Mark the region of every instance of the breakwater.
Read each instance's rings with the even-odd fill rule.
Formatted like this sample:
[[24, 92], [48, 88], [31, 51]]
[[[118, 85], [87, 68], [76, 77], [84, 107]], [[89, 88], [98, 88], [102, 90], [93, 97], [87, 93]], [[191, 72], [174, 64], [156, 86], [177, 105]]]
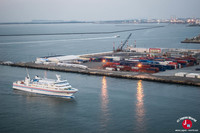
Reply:
[[157, 28], [161, 28], [165, 26], [153, 26], [151, 27], [138, 28], [132, 29], [123, 30], [113, 31], [106, 31], [100, 32], [102, 31], [98, 32], [82, 32], [66, 33], [45, 33], [29, 34], [0, 34], [0, 36], [41, 36], [45, 35], [43, 36], [47, 36], [51, 35], [49, 36], [55, 35], [53, 36], [58, 35], [76, 35], [91, 34], [111, 34], [115, 33], [128, 32], [141, 30], [152, 29]]

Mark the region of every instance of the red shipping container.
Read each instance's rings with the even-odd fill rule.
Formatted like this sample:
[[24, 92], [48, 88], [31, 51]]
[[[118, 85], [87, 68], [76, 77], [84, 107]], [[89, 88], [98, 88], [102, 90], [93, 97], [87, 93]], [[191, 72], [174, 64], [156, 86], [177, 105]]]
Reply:
[[187, 64], [187, 61], [185, 60], [177, 60], [177, 63]]
[[142, 65], [141, 69], [142, 68], [150, 68], [152, 66], [150, 65]]
[[154, 70], [147, 70], [147, 73], [156, 73], [156, 71]]
[[139, 72], [143, 72], [146, 73], [148, 71], [145, 69], [139, 69]]
[[140, 70], [138, 69], [131, 69], [132, 72], [138, 72]]
[[169, 64], [175, 65], [179, 64], [176, 62], [169, 62]]

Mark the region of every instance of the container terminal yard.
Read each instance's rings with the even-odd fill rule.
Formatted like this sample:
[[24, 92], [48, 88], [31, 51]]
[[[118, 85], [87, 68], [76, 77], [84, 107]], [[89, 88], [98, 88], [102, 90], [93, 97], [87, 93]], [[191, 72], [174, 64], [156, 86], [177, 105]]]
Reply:
[[113, 77], [135, 79], [140, 79], [159, 82], [172, 83], [200, 86], [200, 68], [199, 64], [200, 60], [200, 50], [196, 49], [179, 49], [171, 48], [173, 49], [165, 48], [136, 48], [136, 46], [128, 46], [128, 40], [131, 35], [131, 33], [124, 42], [117, 49], [113, 48], [113, 51], [108, 52], [88, 54], [82, 55], [60, 55], [40, 57], [36, 58], [35, 62], [31, 62], [21, 63], [22, 62], [13, 63], [9, 61], [4, 62], [0, 62], [1, 65], [5, 65], [30, 68], [51, 70], [58, 71], [71, 72], [87, 74], [96, 75], [101, 75]]

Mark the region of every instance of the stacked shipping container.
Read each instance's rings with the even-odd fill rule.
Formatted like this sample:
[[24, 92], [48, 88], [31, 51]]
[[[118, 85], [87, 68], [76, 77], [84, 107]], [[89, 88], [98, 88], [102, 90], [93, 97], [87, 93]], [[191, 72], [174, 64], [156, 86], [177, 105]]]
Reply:
[[112, 68], [112, 70], [121, 71], [127, 71], [140, 72], [151, 73], [155, 73], [161, 71], [176, 69], [185, 67], [192, 66], [197, 64], [197, 62], [196, 58], [192, 57], [173, 58], [155, 57], [156, 58], [151, 57], [142, 57], [138, 58], [133, 58], [125, 60], [118, 61], [108, 60], [103, 64], [103, 68]]

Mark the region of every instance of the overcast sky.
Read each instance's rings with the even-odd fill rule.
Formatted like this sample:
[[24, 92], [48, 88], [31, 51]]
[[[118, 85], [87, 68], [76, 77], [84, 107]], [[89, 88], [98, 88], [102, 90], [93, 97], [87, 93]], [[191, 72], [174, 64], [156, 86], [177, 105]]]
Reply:
[[21, 21], [42, 20], [79, 20], [83, 21], [102, 20], [115, 20], [141, 18], [148, 18], [146, 19], [155, 18], [170, 18], [171, 16], [182, 17], [200, 17], [200, 0], [0, 0], [0, 22], [17, 22]]

